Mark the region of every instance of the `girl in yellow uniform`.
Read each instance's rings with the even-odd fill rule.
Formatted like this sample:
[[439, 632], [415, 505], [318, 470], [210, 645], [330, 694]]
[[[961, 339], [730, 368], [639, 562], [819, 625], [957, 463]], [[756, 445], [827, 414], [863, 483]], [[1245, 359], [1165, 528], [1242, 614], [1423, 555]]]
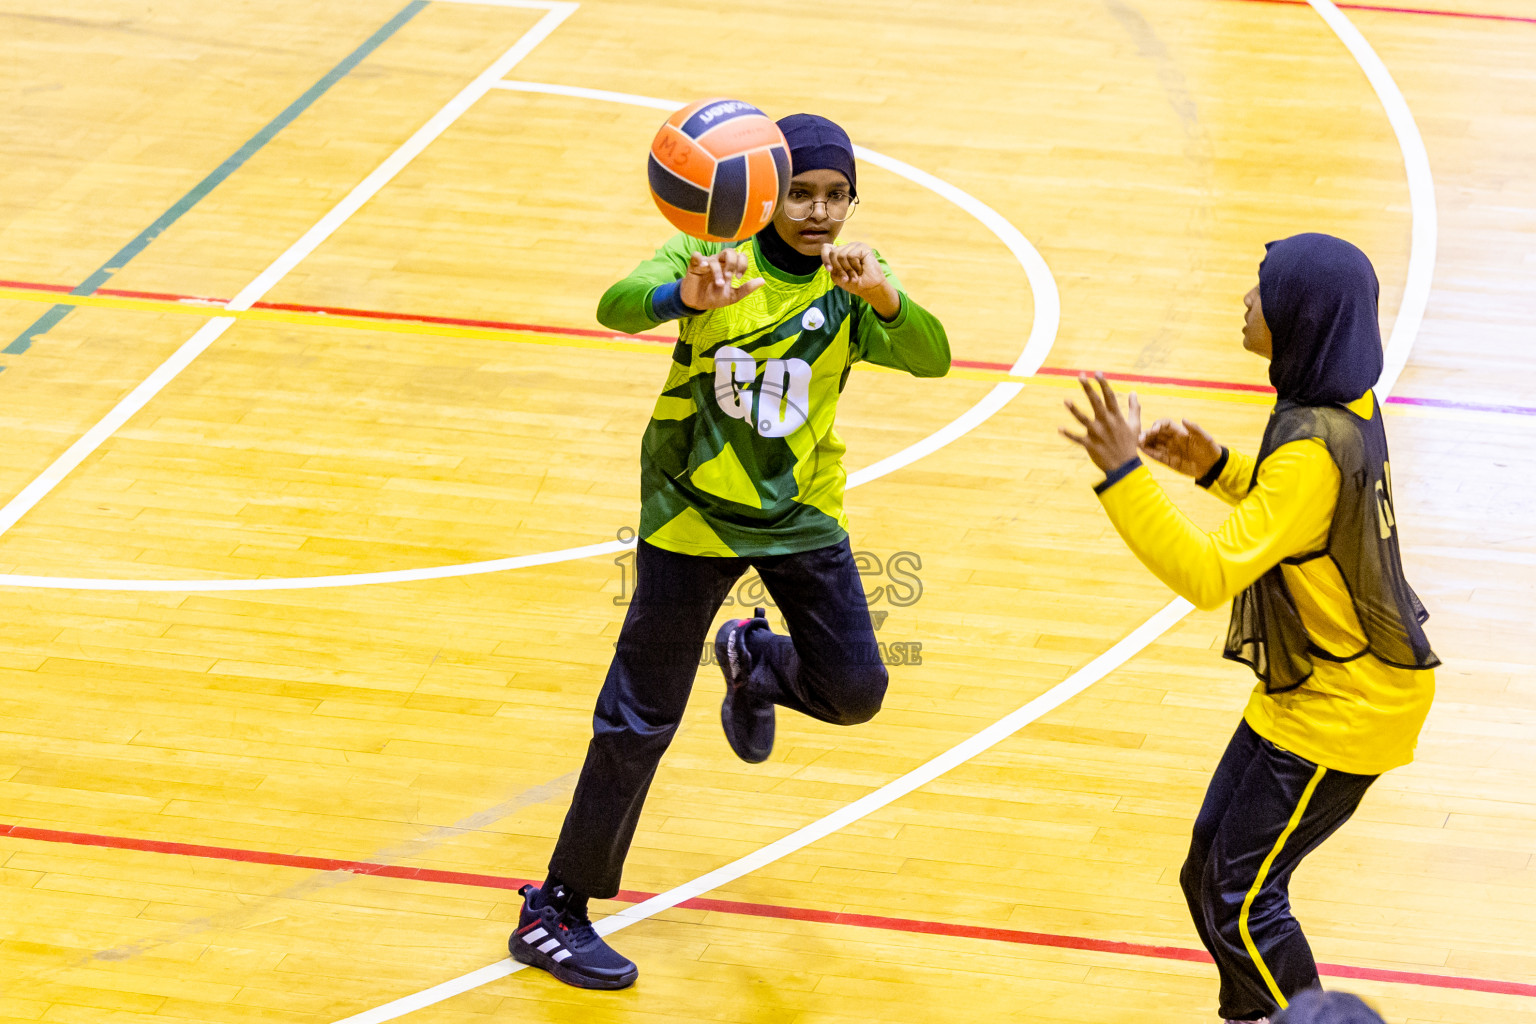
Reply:
[[[1221, 446], [1195, 423], [1163, 420], [1141, 434], [1138, 400], [1132, 394], [1126, 416], [1104, 377], [1082, 381], [1093, 415], [1066, 404], [1086, 433], [1061, 432], [1085, 448], [1107, 477], [1096, 489], [1113, 525], [1140, 560], [1173, 590], [1203, 609], [1234, 601], [1224, 656], [1251, 666], [1259, 681], [1208, 789], [1180, 877], [1198, 932], [1221, 973], [1220, 1014], [1230, 1022], [1264, 1021], [1294, 994], [1320, 983], [1312, 953], [1289, 907], [1288, 882], [1299, 861], [1345, 822], [1378, 774], [1409, 762], [1434, 694], [1435, 657], [1420, 626], [1428, 616], [1403, 577], [1393, 514], [1387, 446], [1374, 385], [1382, 369], [1375, 272], [1362, 251], [1328, 235], [1306, 234], [1271, 243], [1248, 297], [1243, 347], [1267, 358], [1278, 399], [1256, 459]], [[1189, 476], [1234, 508], [1219, 530], [1205, 534], [1178, 510], [1139, 459], [1138, 450]]]

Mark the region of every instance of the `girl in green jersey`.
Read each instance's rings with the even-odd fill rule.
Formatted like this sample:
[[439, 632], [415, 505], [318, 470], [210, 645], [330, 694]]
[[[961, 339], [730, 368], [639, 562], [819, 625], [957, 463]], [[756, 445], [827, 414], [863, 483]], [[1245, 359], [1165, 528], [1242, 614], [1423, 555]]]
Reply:
[[711, 623], [735, 582], [755, 568], [789, 627], [789, 635], [773, 633], [763, 611], [720, 627], [715, 645], [727, 686], [720, 717], [730, 746], [744, 761], [761, 762], [771, 753], [777, 705], [841, 726], [862, 723], [878, 712], [888, 683], [846, 530], [844, 446], [833, 428], [837, 402], [853, 363], [864, 360], [929, 378], [944, 375], [951, 364], [947, 338], [939, 322], [910, 298], [880, 256], [866, 243], [835, 244], [858, 201], [853, 146], [841, 128], [824, 118], [799, 113], [779, 121], [791, 149], [792, 176], [772, 223], [749, 241], [721, 245], [677, 235], [602, 297], [597, 316], [605, 326], [634, 334], [679, 319], [679, 342], [641, 447], [642, 508], [634, 593], [594, 715], [594, 736], [543, 887], [524, 886], [524, 908], [508, 946], [514, 957], [582, 988], [622, 988], [634, 982], [638, 968], [598, 937], [587, 915], [587, 900], [613, 897], [652, 776], [682, 717]]

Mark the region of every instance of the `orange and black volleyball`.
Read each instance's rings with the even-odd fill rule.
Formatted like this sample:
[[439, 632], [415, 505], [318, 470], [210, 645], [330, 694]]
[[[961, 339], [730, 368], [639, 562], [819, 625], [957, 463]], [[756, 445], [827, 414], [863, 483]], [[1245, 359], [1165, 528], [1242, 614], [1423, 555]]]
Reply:
[[790, 178], [790, 158], [787, 144], [777, 124], [756, 106], [737, 100], [717, 98], [697, 101], [671, 115], [653, 138], [648, 163], [649, 187], [657, 207], [675, 227], [689, 235], [709, 241], [737, 241], [755, 234], [771, 221], [777, 203]]

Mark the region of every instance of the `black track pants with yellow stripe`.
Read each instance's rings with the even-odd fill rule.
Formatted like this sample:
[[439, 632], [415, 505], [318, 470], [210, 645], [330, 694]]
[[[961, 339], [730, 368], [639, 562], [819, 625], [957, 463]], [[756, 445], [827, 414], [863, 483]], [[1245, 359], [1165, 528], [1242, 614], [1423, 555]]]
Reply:
[[1263, 1018], [1286, 1006], [1290, 995], [1319, 983], [1313, 954], [1290, 908], [1288, 884], [1299, 862], [1350, 817], [1375, 777], [1327, 770], [1262, 738], [1244, 722], [1239, 726], [1217, 768], [1195, 824], [1190, 852], [1181, 872], [1181, 883], [1200, 937], [1217, 964], [1221, 980], [1220, 1015], [1233, 1021]]

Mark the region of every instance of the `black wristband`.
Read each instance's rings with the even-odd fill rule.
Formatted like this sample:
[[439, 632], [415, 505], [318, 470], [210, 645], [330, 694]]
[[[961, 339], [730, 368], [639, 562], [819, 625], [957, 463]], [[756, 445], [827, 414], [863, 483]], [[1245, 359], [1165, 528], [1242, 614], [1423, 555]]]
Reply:
[[1120, 480], [1142, 465], [1142, 461], [1139, 456], [1135, 456], [1107, 474], [1104, 480], [1094, 487], [1095, 494], [1101, 494]]
[[1226, 446], [1222, 446], [1220, 455], [1210, 469], [1195, 481], [1198, 486], [1208, 489], [1218, 480], [1228, 461], [1230, 452]]

